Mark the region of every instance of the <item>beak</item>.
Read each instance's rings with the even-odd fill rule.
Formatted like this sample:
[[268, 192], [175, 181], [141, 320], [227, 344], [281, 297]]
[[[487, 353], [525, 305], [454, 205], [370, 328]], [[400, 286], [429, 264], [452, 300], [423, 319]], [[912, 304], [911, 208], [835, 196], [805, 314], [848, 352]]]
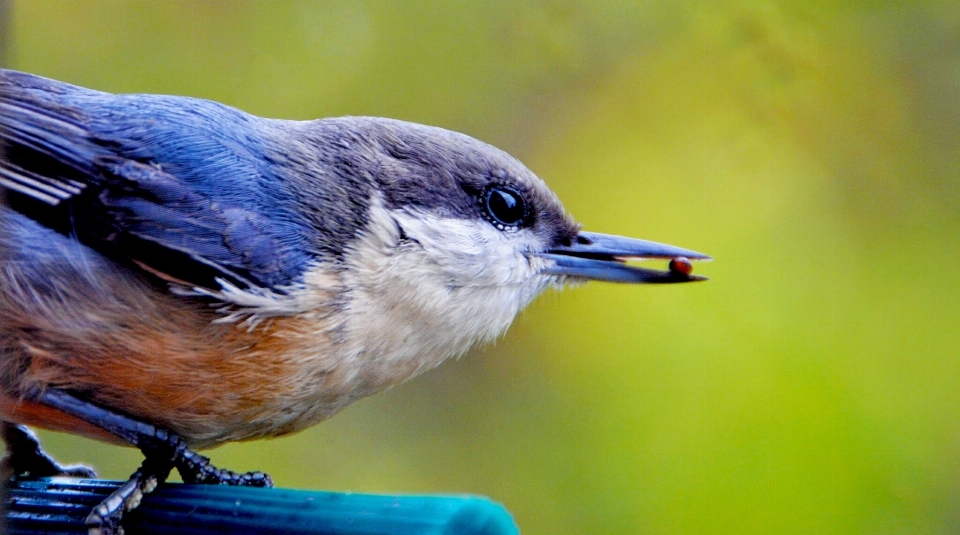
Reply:
[[[627, 283], [674, 283], [707, 280], [706, 276], [690, 275], [690, 264], [684, 260], [712, 260], [709, 256], [690, 250], [654, 242], [618, 236], [587, 232], [580, 232], [572, 245], [552, 248], [538, 255], [553, 262], [542, 271], [547, 274], [603, 281]], [[672, 259], [670, 271], [661, 271], [630, 266], [625, 263], [626, 258], [647, 259]]]

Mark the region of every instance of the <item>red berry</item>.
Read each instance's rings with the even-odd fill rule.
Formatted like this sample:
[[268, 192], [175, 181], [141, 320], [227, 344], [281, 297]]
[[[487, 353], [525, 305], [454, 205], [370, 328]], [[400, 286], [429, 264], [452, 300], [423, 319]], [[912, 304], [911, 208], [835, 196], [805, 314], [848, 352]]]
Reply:
[[690, 260], [685, 257], [675, 257], [669, 263], [669, 270], [674, 273], [680, 273], [684, 275], [690, 275], [693, 270], [693, 266]]

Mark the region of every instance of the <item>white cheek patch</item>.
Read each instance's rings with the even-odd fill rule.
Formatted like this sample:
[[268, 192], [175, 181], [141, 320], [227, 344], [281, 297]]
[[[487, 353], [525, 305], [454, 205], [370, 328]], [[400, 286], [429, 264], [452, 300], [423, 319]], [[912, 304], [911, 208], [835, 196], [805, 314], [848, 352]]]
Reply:
[[450, 279], [451, 284], [459, 286], [523, 285], [531, 282], [531, 278], [539, 271], [540, 265], [532, 265], [526, 252], [536, 250], [538, 246], [535, 236], [528, 231], [502, 232], [485, 221], [442, 217], [426, 212], [397, 211], [391, 215], [407, 236], [417, 241], [422, 251], [423, 259], [436, 265], [438, 269], [437, 275]]
[[543, 261], [525, 254], [538, 248], [535, 236], [529, 232], [504, 233], [483, 221], [440, 217], [432, 213], [403, 210], [388, 210], [375, 198], [371, 204], [369, 225], [345, 257], [344, 282], [350, 293], [348, 330], [365, 341], [364, 354], [396, 369], [407, 367], [411, 374], [435, 366], [444, 359], [462, 353], [475, 343], [494, 339], [505, 331], [519, 312], [553, 280], [538, 274]]

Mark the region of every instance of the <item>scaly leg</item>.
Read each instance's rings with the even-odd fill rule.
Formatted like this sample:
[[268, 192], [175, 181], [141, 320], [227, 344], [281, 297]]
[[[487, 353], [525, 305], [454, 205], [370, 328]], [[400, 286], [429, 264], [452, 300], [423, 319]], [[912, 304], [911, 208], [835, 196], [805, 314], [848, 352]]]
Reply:
[[122, 487], [110, 495], [90, 513], [86, 520], [90, 535], [114, 535], [123, 533], [120, 523], [123, 513], [138, 506], [143, 495], [152, 491], [157, 485], [165, 480], [172, 468], [176, 467], [185, 482], [263, 487], [273, 487], [273, 482], [269, 476], [261, 472], [253, 472], [242, 474], [217, 468], [210, 464], [209, 459], [189, 449], [185, 441], [175, 434], [91, 403], [80, 399], [68, 393], [52, 389], [47, 389], [35, 397], [38, 401], [104, 429], [127, 441], [140, 449], [145, 457], [143, 464]]

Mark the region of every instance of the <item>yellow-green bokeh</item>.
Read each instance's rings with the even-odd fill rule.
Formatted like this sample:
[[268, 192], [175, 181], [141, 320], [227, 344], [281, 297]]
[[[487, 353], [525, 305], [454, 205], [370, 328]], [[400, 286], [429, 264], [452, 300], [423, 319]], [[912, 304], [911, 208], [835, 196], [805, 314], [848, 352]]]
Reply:
[[[383, 2], [13, 2], [4, 38], [8, 66], [108, 91], [173, 93], [215, 99], [262, 115], [304, 119], [343, 114], [384, 115], [462, 130], [516, 154], [553, 187], [585, 228], [664, 241], [713, 254], [717, 261], [697, 267], [711, 282], [677, 287], [630, 287], [596, 284], [543, 297], [523, 314], [505, 339], [403, 386], [355, 405], [327, 423], [290, 438], [229, 446], [211, 452], [215, 461], [235, 469], [269, 470], [281, 486], [355, 491], [483, 493], [504, 502], [527, 534], [754, 533], [955, 533], [960, 517], [960, 284], [955, 273], [960, 247], [960, 2], [721, 1]], [[55, 434], [43, 436], [63, 459], [93, 463], [108, 477], [123, 478], [138, 464], [139, 453]]]

